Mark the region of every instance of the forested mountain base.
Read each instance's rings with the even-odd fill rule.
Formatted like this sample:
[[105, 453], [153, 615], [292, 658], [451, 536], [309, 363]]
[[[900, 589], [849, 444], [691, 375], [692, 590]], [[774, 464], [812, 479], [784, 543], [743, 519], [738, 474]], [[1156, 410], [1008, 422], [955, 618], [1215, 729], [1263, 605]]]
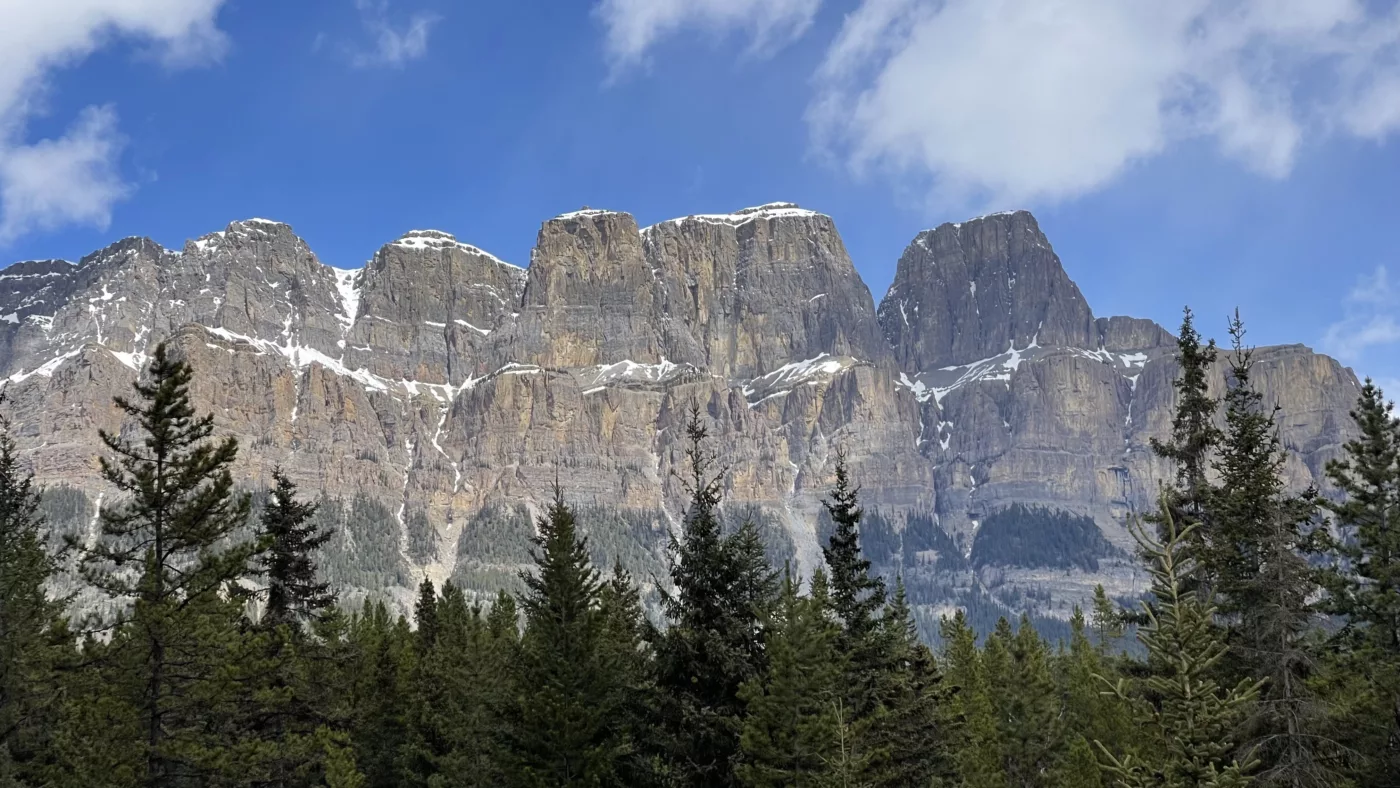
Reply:
[[[1208, 396], [1201, 370], [1217, 351], [1199, 340], [1188, 313], [1180, 338], [1179, 406], [1170, 439], [1153, 448], [1180, 471], [1153, 516], [1131, 524], [1152, 588], [1136, 610], [1125, 610], [1100, 589], [1090, 617], [1076, 610], [1063, 637], [1049, 643], [1029, 618], [977, 628], [974, 603], [934, 622], [914, 620], [911, 589], [1006, 560], [1058, 568], [1116, 554], [1089, 524], [1058, 511], [1015, 507], [989, 515], [966, 554], [931, 519], [908, 518], [901, 528], [863, 506], [842, 457], [819, 530], [823, 565], [805, 579], [791, 571], [792, 546], [742, 508], [728, 508], [706, 413], [693, 406], [686, 424], [682, 484], [691, 498], [679, 530], [659, 532], [653, 516], [571, 506], [565, 488], [533, 523], [521, 509], [486, 509], [463, 528], [469, 549], [442, 584], [422, 579], [410, 622], [380, 601], [336, 600], [335, 585], [399, 584], [429, 534], [405, 511], [395, 532], [373, 527], [387, 515], [370, 498], [308, 502], [280, 471], [268, 493], [239, 493], [228, 470], [239, 448], [189, 405], [190, 367], [158, 348], [132, 399], [117, 402], [139, 428], [104, 436], [103, 470], [116, 494], [86, 523], [89, 502], [73, 489], [36, 490], [7, 433], [0, 437], [0, 786], [440, 788], [451, 786], [977, 786], [1400, 786], [1400, 425], [1379, 390], [1368, 383], [1353, 415], [1361, 435], [1327, 471], [1345, 498], [1287, 493], [1274, 415], [1254, 389], [1242, 325], [1232, 325], [1231, 384], [1221, 403]], [[471, 598], [461, 583], [512, 562], [521, 568], [494, 599]], [[108, 613], [70, 620], [75, 595], [100, 596]], [[936, 652], [918, 634], [932, 625], [940, 632]], [[341, 567], [322, 559], [349, 553], [364, 559]], [[603, 550], [587, 534], [611, 534]], [[878, 568], [895, 567], [892, 587]]]

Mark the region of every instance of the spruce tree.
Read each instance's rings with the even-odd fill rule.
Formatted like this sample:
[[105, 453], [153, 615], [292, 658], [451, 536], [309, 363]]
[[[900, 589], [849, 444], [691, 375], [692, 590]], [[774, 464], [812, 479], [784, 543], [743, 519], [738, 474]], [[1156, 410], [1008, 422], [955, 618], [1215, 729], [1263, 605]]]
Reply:
[[1094, 593], [1091, 623], [1096, 641], [1096, 646], [1101, 656], [1108, 656], [1124, 634], [1124, 618], [1123, 611], [1109, 599], [1102, 585], [1096, 584]]
[[1193, 314], [1188, 306], [1184, 313], [1177, 344], [1178, 352], [1176, 358], [1181, 370], [1173, 384], [1178, 396], [1170, 440], [1165, 442], [1153, 438], [1150, 445], [1156, 455], [1173, 462], [1176, 469], [1176, 486], [1169, 499], [1173, 518], [1186, 524], [1202, 522], [1212, 489], [1207, 477], [1210, 456], [1222, 436], [1213, 421], [1218, 405], [1217, 400], [1208, 394], [1209, 373], [1218, 356], [1214, 339], [1202, 344], [1201, 336], [1195, 327]]
[[1309, 599], [1316, 588], [1312, 569], [1299, 551], [1307, 545], [1317, 507], [1315, 494], [1287, 495], [1283, 471], [1286, 457], [1277, 434], [1277, 406], [1268, 409], [1252, 381], [1253, 351], [1244, 344], [1245, 329], [1237, 311], [1231, 322], [1230, 387], [1225, 396], [1226, 427], [1215, 464], [1220, 480], [1210, 503], [1210, 538], [1204, 541], [1201, 558], [1217, 594], [1230, 650], [1222, 664], [1228, 676], [1268, 678], [1259, 704], [1254, 707], [1244, 731], [1242, 749], [1265, 766], [1257, 776], [1261, 784], [1294, 786], [1333, 785], [1336, 777], [1326, 765], [1340, 748], [1325, 735], [1323, 713], [1310, 685], [1313, 660], [1306, 642], [1316, 623]]
[[993, 705], [986, 668], [976, 644], [976, 635], [969, 625], [964, 611], [959, 609], [951, 619], [943, 618], [939, 632], [944, 645], [945, 680], [951, 695], [940, 717], [952, 734], [952, 758], [962, 785], [972, 788], [1004, 788], [1008, 783], [1003, 765], [1003, 744], [998, 730], [996, 711]]
[[512, 783], [523, 786], [593, 786], [618, 784], [621, 762], [630, 754], [630, 731], [615, 725], [627, 705], [621, 655], [607, 642], [607, 623], [600, 609], [600, 582], [598, 572], [590, 565], [585, 540], [579, 536], [574, 516], [556, 487], [555, 498], [546, 514], [538, 520], [534, 573], [521, 573], [528, 591], [520, 598], [526, 621], [514, 677], [516, 704], [507, 723]]
[[708, 431], [694, 405], [687, 426], [689, 478], [684, 480], [692, 496], [678, 537], [673, 537], [669, 555], [674, 591], [663, 594], [663, 610], [670, 625], [656, 637], [657, 676], [661, 703], [663, 757], [675, 768], [674, 781], [683, 786], [735, 786], [735, 768], [745, 705], [738, 693], [741, 685], [761, 675], [766, 668], [763, 623], [775, 592], [775, 575], [767, 565], [761, 542], [752, 523], [725, 537], [718, 515], [723, 475], [715, 472], [715, 457], [707, 447]]
[[951, 778], [953, 770], [946, 731], [940, 720], [948, 695], [937, 661], [930, 649], [920, 641], [902, 577], [897, 577], [893, 596], [883, 612], [882, 639], [887, 645], [887, 667], [878, 685], [878, 706], [869, 719], [859, 721], [869, 740], [862, 748], [870, 754], [870, 764], [862, 781], [871, 786], [925, 785]]
[[881, 653], [888, 650], [878, 639], [882, 631], [880, 613], [886, 602], [886, 591], [883, 579], [870, 573], [871, 563], [861, 554], [859, 528], [864, 513], [859, 504], [859, 489], [850, 481], [843, 453], [837, 455], [835, 484], [823, 503], [835, 526], [827, 545], [822, 548], [830, 580], [832, 610], [841, 625], [842, 650], [852, 656], [852, 687], [858, 694], [851, 698], [853, 713], [867, 714], [872, 704], [876, 674], [885, 669]]
[[1006, 706], [1002, 713], [1003, 731], [1002, 736], [1009, 780], [1016, 785], [1036, 785], [1061, 765], [1067, 753], [1063, 725], [1064, 717], [1059, 689], [1052, 675], [1048, 649], [1024, 613], [1015, 636], [1010, 642], [1011, 672]]
[[269, 501], [260, 516], [260, 534], [264, 549], [259, 558], [267, 588], [267, 601], [262, 623], [272, 626], [283, 624], [299, 627], [317, 620], [335, 603], [336, 596], [318, 576], [314, 555], [333, 535], [310, 521], [318, 506], [297, 500], [297, 487], [278, 467], [272, 473], [274, 484]]
[[1328, 503], [1337, 537], [1324, 539], [1321, 548], [1329, 563], [1322, 582], [1328, 593], [1323, 606], [1344, 623], [1330, 643], [1347, 678], [1342, 683], [1367, 687], [1359, 696], [1347, 700], [1351, 710], [1347, 734], [1369, 760], [1367, 781], [1376, 775], [1400, 775], [1400, 424], [1380, 388], [1367, 379], [1352, 415], [1361, 435], [1344, 446], [1345, 458], [1328, 463], [1327, 475], [1346, 497], [1340, 502]]
[[235, 438], [213, 441], [212, 415], [197, 416], [188, 397], [192, 373], [187, 363], [172, 358], [163, 343], [156, 348], [144, 379], [133, 384], [136, 398], [115, 397], [116, 404], [134, 423], [138, 438], [101, 432], [100, 437], [111, 455], [101, 458], [104, 478], [124, 496], [121, 504], [101, 510], [102, 536], [83, 556], [83, 574], [91, 584], [117, 600], [134, 602], [125, 632], [118, 634], [121, 672], [142, 720], [143, 784], [156, 788], [210, 777], [216, 769], [238, 769], [219, 757], [218, 749], [237, 734], [212, 723], [239, 688], [238, 665], [227, 658], [243, 650], [242, 593], [238, 582], [249, 575], [254, 543], [234, 539], [248, 518], [249, 497], [234, 493], [230, 467], [238, 452]]
[[[57, 712], [58, 688], [56, 670], [69, 648], [64, 643], [68, 633], [61, 615], [62, 603], [48, 599], [45, 587], [56, 567], [42, 540], [38, 493], [33, 486], [32, 475], [20, 466], [7, 419], [0, 417], [0, 787], [18, 785], [35, 779], [52, 756], [50, 739]], [[0, 406], [5, 396], [0, 390]]]
[[834, 785], [837, 775], [856, 776], [864, 769], [864, 754], [858, 748], [862, 737], [855, 735], [841, 686], [845, 666], [838, 645], [839, 627], [826, 616], [826, 578], [820, 574], [813, 579], [814, 596], [805, 598], [798, 593], [797, 582], [788, 571], [768, 628], [769, 671], [744, 683], [738, 695], [748, 706], [741, 739], [742, 757], [737, 772], [743, 784], [752, 788]]
[[1193, 568], [1188, 547], [1196, 523], [1179, 528], [1166, 500], [1161, 501], [1159, 517], [1161, 540], [1154, 539], [1136, 522], [1129, 527], [1149, 564], [1155, 604], [1142, 604], [1145, 624], [1138, 628], [1138, 638], [1149, 654], [1149, 677], [1133, 684], [1122, 678], [1112, 687], [1117, 696], [1136, 705], [1141, 723], [1153, 738], [1140, 760], [1131, 754], [1111, 753], [1102, 741], [1097, 743], [1109, 771], [1122, 786], [1137, 787], [1193, 788], [1197, 786], [1238, 786], [1248, 783], [1247, 773], [1256, 763], [1241, 764], [1230, 756], [1237, 746], [1233, 733], [1257, 697], [1263, 682], [1244, 679], [1232, 687], [1222, 688], [1212, 677], [1228, 649], [1214, 620], [1216, 609], [1186, 585]]

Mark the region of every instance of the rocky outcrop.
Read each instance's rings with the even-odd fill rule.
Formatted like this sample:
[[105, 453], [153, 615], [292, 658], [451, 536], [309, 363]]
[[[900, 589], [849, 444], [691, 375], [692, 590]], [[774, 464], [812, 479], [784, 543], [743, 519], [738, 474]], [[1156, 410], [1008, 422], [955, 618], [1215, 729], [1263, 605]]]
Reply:
[[[126, 391], [157, 342], [166, 341], [195, 367], [195, 403], [241, 443], [238, 476], [258, 488], [278, 463], [306, 490], [320, 492], [337, 538], [325, 559], [335, 582], [353, 596], [381, 592], [407, 601], [417, 577], [452, 578], [481, 593], [511, 582], [528, 553], [529, 515], [558, 483], [591, 514], [596, 549], [657, 575], [666, 538], [683, 511], [683, 426], [691, 406], [701, 407], [714, 433], [732, 512], [760, 524], [772, 556], [810, 569], [820, 561], [821, 506], [838, 453], [844, 453], [869, 508], [890, 523], [878, 564], [909, 579], [911, 597], [928, 616], [976, 593], [1057, 616], [1098, 581], [1127, 594], [1136, 582], [1128, 560], [1110, 558], [1050, 577], [1044, 569], [963, 562], [983, 519], [1018, 502], [1091, 517], [1113, 544], [1124, 545], [1123, 518], [1147, 506], [1169, 471], [1147, 447], [1171, 428], [1174, 339], [1151, 320], [1094, 317], [1030, 213], [1002, 214], [922, 232], [908, 248], [878, 312], [829, 217], [782, 202], [727, 214], [688, 216], [640, 229], [627, 213], [585, 209], [543, 222], [527, 269], [513, 266], [442, 231], [415, 230], [386, 245], [360, 270], [327, 267], [285, 223], [248, 219], [169, 251], [147, 239], [125, 239], [76, 263], [21, 262], [0, 274], [0, 374], [6, 379], [6, 412], [40, 480], [81, 490], [92, 510], [108, 492], [97, 471], [98, 431], [125, 427], [110, 398]], [[1314, 484], [1347, 435], [1356, 379], [1333, 360], [1291, 345], [1259, 350], [1256, 380], [1280, 411], [1293, 483]], [[1048, 588], [1016, 601], [1002, 592]], [[66, 526], [91, 528], [90, 513]]]
[[894, 281], [880, 307], [880, 323], [903, 368], [921, 370], [964, 364], [1001, 353], [1014, 346], [1025, 348], [1031, 345], [1097, 347], [1097, 333], [1089, 307], [1067, 274], [1032, 215], [1023, 210], [988, 216], [968, 222], [946, 224], [919, 234], [901, 256]]

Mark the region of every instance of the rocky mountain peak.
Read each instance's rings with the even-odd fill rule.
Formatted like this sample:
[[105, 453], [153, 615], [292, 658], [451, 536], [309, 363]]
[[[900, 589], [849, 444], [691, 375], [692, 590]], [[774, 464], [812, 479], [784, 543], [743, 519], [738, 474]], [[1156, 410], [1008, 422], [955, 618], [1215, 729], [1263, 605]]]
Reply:
[[893, 284], [879, 307], [880, 324], [901, 365], [914, 372], [968, 363], [1004, 352], [1011, 346], [1025, 348], [1032, 344], [1096, 348], [1100, 344], [1090, 309], [1076, 285], [1071, 280], [1030, 212], [1016, 211], [994, 214], [959, 223], [947, 223], [920, 233], [901, 255]]

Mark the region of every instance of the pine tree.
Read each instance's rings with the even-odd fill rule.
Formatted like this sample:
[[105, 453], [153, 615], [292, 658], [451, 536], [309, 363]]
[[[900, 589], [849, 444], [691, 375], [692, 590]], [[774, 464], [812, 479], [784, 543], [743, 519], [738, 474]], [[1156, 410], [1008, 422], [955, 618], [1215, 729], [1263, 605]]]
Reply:
[[1177, 483], [1169, 498], [1173, 518], [1185, 524], [1202, 522], [1212, 489], [1207, 477], [1210, 456], [1222, 436], [1213, 421], [1219, 402], [1208, 394], [1208, 375], [1218, 353], [1213, 339], [1203, 345], [1190, 308], [1185, 308], [1179, 336], [1177, 360], [1181, 370], [1173, 385], [1178, 395], [1170, 441], [1164, 442], [1153, 439], [1151, 443], [1154, 454], [1175, 463]]
[[507, 759], [503, 752], [504, 709], [511, 694], [509, 661], [497, 658], [497, 645], [479, 606], [469, 606], [462, 591], [448, 580], [436, 602], [437, 632], [432, 649], [420, 659], [411, 712], [413, 724], [407, 749], [409, 763], [414, 764], [430, 788], [483, 788], [505, 785]]
[[1146, 623], [1138, 629], [1138, 638], [1149, 654], [1150, 676], [1133, 687], [1123, 678], [1113, 687], [1115, 695], [1138, 706], [1141, 722], [1155, 738], [1141, 761], [1129, 754], [1112, 754], [1101, 741], [1096, 744], [1107, 760], [1107, 770], [1125, 787], [1191, 788], [1197, 786], [1240, 786], [1250, 781], [1246, 774], [1256, 764], [1235, 762], [1230, 756], [1237, 744], [1232, 733], [1257, 697], [1262, 683], [1245, 679], [1231, 688], [1221, 688], [1211, 676], [1228, 650], [1214, 621], [1215, 608], [1186, 587], [1186, 578], [1194, 571], [1187, 547], [1196, 523], [1179, 529], [1165, 499], [1160, 506], [1161, 541], [1155, 540], [1136, 522], [1129, 526], [1149, 564], [1155, 605], [1142, 604]]
[[116, 600], [135, 600], [131, 616], [120, 636], [121, 670], [142, 718], [143, 783], [153, 788], [209, 777], [214, 769], [238, 769], [219, 757], [218, 748], [236, 734], [211, 723], [239, 688], [238, 666], [227, 655], [244, 653], [240, 580], [249, 575], [255, 545], [234, 540], [236, 531], [248, 521], [249, 496], [234, 494], [230, 469], [238, 450], [234, 438], [212, 442], [212, 415], [197, 416], [189, 400], [190, 367], [170, 357], [164, 343], [157, 348], [144, 380], [134, 383], [136, 399], [114, 398], [119, 409], [136, 422], [140, 441], [102, 431], [99, 436], [113, 456], [101, 458], [104, 478], [126, 496], [123, 504], [101, 510], [102, 538], [84, 551], [83, 573], [90, 583]]
[[512, 781], [521, 786], [588, 786], [617, 784], [621, 763], [631, 751], [630, 732], [613, 725], [626, 707], [624, 665], [606, 639], [606, 622], [600, 610], [600, 582], [598, 572], [590, 565], [585, 540], [578, 535], [574, 515], [557, 488], [554, 502], [538, 523], [536, 573], [521, 573], [528, 590], [521, 600], [527, 622], [514, 675], [516, 705], [508, 722]]
[[744, 683], [738, 695], [749, 707], [741, 738], [742, 760], [736, 772], [744, 785], [754, 788], [829, 785], [837, 774], [854, 775], [862, 771], [862, 754], [856, 750], [858, 737], [849, 733], [851, 727], [840, 685], [845, 668], [838, 646], [839, 627], [826, 616], [825, 576], [814, 577], [813, 586], [822, 589], [812, 597], [802, 597], [789, 571], [785, 577], [768, 631], [769, 671]]
[[1342, 503], [1328, 503], [1338, 537], [1323, 539], [1322, 549], [1330, 564], [1322, 579], [1327, 592], [1325, 610], [1342, 618], [1343, 626], [1331, 641], [1338, 654], [1335, 659], [1350, 678], [1347, 683], [1364, 684], [1368, 690], [1347, 704], [1353, 708], [1348, 734], [1370, 759], [1371, 774], [1400, 774], [1400, 425], [1382, 391], [1367, 379], [1352, 415], [1361, 435], [1345, 445], [1345, 458], [1327, 464], [1327, 477], [1346, 495]]
[[412, 680], [415, 671], [414, 636], [405, 618], [392, 619], [384, 603], [366, 601], [361, 613], [351, 620], [349, 627], [350, 656], [346, 668], [349, 674], [350, 728], [358, 769], [363, 775], [369, 788], [397, 788], [404, 780], [403, 755], [411, 739], [409, 704], [413, 701]]
[[296, 627], [315, 621], [334, 605], [336, 598], [328, 583], [319, 580], [314, 555], [333, 535], [310, 521], [318, 507], [297, 500], [297, 486], [277, 467], [272, 473], [274, 484], [270, 499], [260, 517], [260, 535], [265, 549], [259, 558], [267, 585], [267, 604], [263, 616], [263, 624], [273, 626], [284, 624]]
[[[33, 486], [32, 475], [21, 469], [7, 420], [0, 416], [0, 786], [18, 785], [34, 779], [52, 757], [50, 739], [57, 712], [58, 687], [55, 672], [68, 649], [63, 644], [68, 632], [61, 616], [62, 602], [48, 599], [45, 587], [56, 567], [41, 537], [42, 520], [38, 514], [39, 496]], [[0, 405], [5, 401], [0, 390]]]

